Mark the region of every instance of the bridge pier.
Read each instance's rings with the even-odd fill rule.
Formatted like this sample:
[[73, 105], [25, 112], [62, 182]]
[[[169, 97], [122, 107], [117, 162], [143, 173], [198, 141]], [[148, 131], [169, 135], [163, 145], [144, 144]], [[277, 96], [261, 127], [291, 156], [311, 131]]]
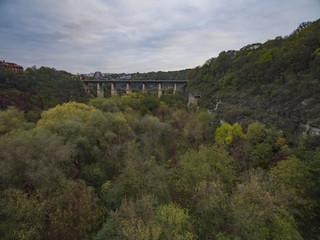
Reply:
[[146, 83], [143, 82], [142, 85], [142, 90], [145, 94], [146, 90]]
[[177, 85], [178, 84], [174, 83], [173, 92], [173, 94], [175, 94], [177, 90]]
[[162, 94], [162, 83], [159, 83], [158, 88], [158, 98], [160, 98]]
[[89, 94], [90, 94], [90, 90], [89, 85], [88, 83], [84, 83], [84, 88], [86, 93]]
[[115, 96], [117, 93], [117, 91], [115, 87], [115, 83], [113, 81], [111, 84], [111, 96]]
[[128, 94], [132, 93], [130, 86], [130, 83], [126, 83], [126, 94]]
[[97, 83], [97, 97], [104, 97], [104, 94], [103, 83]]

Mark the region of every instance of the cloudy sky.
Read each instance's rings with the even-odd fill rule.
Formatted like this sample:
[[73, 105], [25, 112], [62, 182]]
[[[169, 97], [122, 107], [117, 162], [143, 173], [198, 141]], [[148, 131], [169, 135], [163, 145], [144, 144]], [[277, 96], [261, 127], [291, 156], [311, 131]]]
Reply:
[[74, 73], [85, 73], [98, 71], [105, 72], [138, 72], [178, 70], [202, 65], [207, 59], [217, 56], [221, 51], [232, 49], [236, 50], [250, 43], [261, 42], [280, 36], [289, 35], [301, 22], [312, 21], [320, 18], [320, 0], [27, 0], [0, 0], [0, 60], [17, 63], [25, 67], [36, 66], [46, 66]]

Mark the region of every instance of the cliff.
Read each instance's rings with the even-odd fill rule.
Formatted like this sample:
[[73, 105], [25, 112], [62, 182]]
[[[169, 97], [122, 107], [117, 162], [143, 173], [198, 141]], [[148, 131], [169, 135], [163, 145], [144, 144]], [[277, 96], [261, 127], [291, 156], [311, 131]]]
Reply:
[[195, 93], [202, 96], [197, 101], [198, 107], [207, 108], [212, 112], [217, 114], [219, 118], [229, 122], [236, 122], [246, 124], [255, 120], [275, 124], [285, 131], [286, 135], [294, 135], [298, 133], [307, 132], [312, 135], [320, 135], [320, 81], [320, 20], [313, 22], [302, 23], [290, 36], [276, 38], [262, 43], [255, 43], [244, 47], [237, 51], [233, 50], [221, 52], [218, 57], [209, 59], [203, 66], [195, 68], [188, 76], [189, 84], [187, 90], [191, 96]]

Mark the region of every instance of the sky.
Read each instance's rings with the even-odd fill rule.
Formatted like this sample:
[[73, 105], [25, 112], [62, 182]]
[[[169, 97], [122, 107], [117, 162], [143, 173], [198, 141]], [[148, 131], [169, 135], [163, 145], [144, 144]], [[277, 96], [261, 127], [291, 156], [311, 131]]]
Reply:
[[237, 50], [246, 45], [258, 42], [262, 43], [278, 36], [285, 36], [290, 34], [303, 22], [316, 20], [320, 18], [320, 0], [53, 0], [0, 0], [0, 60], [17, 63], [25, 68], [33, 66], [45, 66], [74, 73], [88, 73], [98, 71], [105, 73], [125, 73], [180, 70], [200, 66], [208, 59], [218, 56], [221, 51]]

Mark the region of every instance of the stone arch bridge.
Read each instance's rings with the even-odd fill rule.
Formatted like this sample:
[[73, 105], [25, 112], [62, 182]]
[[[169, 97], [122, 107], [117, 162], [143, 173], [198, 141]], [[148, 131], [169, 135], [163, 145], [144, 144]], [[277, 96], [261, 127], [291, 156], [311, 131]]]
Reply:
[[130, 80], [126, 79], [126, 80], [121, 79], [115, 80], [105, 80], [102, 79], [98, 80], [82, 80], [86, 92], [90, 94], [90, 89], [89, 84], [96, 84], [97, 86], [97, 97], [104, 97], [104, 93], [103, 86], [104, 84], [109, 83], [111, 84], [111, 96], [117, 95], [117, 91], [116, 86], [126, 84], [126, 94], [128, 94], [132, 92], [131, 88], [131, 84], [138, 84], [141, 86], [141, 90], [145, 92], [147, 91], [147, 85], [158, 85], [158, 97], [162, 96], [162, 92], [163, 86], [164, 84], [173, 86], [173, 93], [175, 94], [178, 88], [185, 88], [188, 82], [187, 80]]

